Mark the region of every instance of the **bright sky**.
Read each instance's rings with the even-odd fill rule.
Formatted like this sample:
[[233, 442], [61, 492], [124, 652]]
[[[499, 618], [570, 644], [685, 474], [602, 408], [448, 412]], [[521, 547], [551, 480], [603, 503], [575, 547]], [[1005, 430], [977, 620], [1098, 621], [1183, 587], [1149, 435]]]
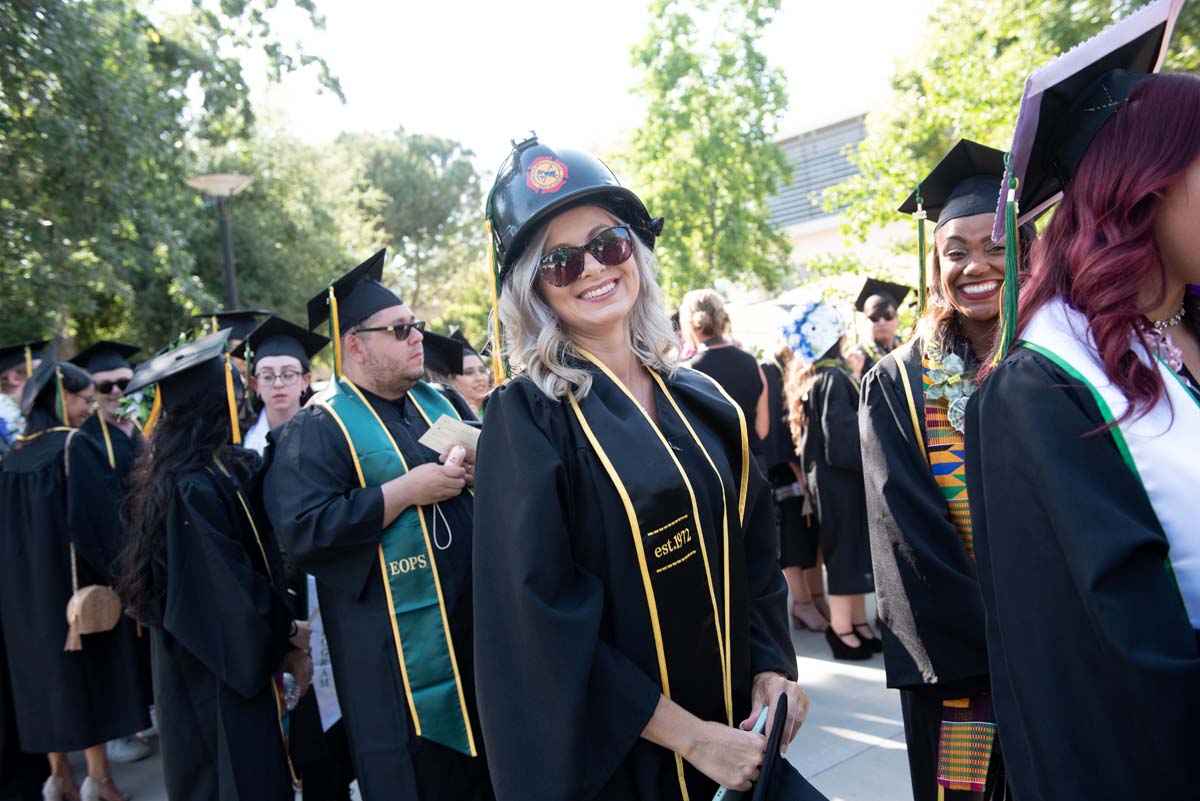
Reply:
[[[474, 150], [479, 167], [492, 171], [509, 152], [509, 141], [535, 129], [544, 141], [600, 150], [612, 147], [641, 122], [641, 103], [631, 90], [639, 80], [630, 63], [629, 47], [645, 34], [648, 0], [607, 0], [603, 3], [568, 0], [435, 1], [317, 0], [328, 27], [316, 33], [294, 12], [277, 13], [273, 20], [280, 35], [301, 40], [309, 51], [324, 56], [341, 81], [348, 103], [318, 93], [312, 74], [291, 75], [283, 84], [266, 88], [254, 63], [246, 64], [260, 107], [302, 139], [319, 143], [345, 131], [387, 132], [397, 127], [454, 138]], [[781, 133], [795, 133], [868, 110], [884, 98], [895, 61], [911, 54], [933, 0], [786, 0], [763, 45], [771, 61], [786, 72], [792, 102]]]

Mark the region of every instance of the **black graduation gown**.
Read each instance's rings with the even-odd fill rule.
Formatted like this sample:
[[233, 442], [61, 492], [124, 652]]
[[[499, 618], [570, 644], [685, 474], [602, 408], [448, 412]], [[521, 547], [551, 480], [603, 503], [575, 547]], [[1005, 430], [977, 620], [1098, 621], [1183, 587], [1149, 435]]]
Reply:
[[[468, 492], [439, 505], [453, 536], [447, 550], [434, 549], [449, 625], [479, 756], [474, 758], [414, 735], [392, 632], [392, 621], [378, 558], [384, 511], [383, 492], [377, 487], [360, 488], [346, 440], [337, 422], [321, 406], [309, 406], [271, 434], [270, 464], [264, 488], [265, 506], [291, 562], [316, 577], [320, 610], [325, 626], [341, 709], [360, 788], [368, 801], [391, 798], [467, 801], [492, 798], [475, 709], [471, 582], [472, 501]], [[429, 427], [408, 398], [392, 403], [363, 391], [403, 453], [409, 467], [437, 461], [439, 455], [417, 442]]]
[[166, 788], [171, 801], [290, 801], [293, 795], [272, 679], [287, 649], [292, 616], [282, 588], [282, 566], [275, 540], [261, 513], [256, 511], [257, 537], [234, 491], [235, 479], [252, 509], [255, 492], [247, 469], [227, 465], [234, 473], [234, 480], [221, 475], [214, 464], [213, 470], [195, 470], [180, 477], [173, 491], [164, 525], [166, 586], [160, 609], [161, 625], [151, 630], [156, 705]]
[[800, 457], [819, 526], [820, 542], [828, 579], [828, 592], [833, 595], [855, 595], [873, 592], [872, 564], [867, 526], [857, 411], [859, 402], [859, 390], [849, 373], [835, 366], [818, 367], [815, 378], [803, 400], [805, 411], [805, 426], [800, 445]]
[[[87, 532], [86, 537], [102, 543], [110, 563], [116, 561], [126, 545], [127, 533], [121, 523], [121, 510], [126, 483], [142, 444], [142, 438], [137, 429], [129, 437], [115, 425], [107, 426], [108, 440], [111, 444], [115, 469], [110, 466], [104, 433], [98, 412], [89, 417], [79, 429], [79, 435], [90, 438], [94, 446], [82, 451], [72, 458], [70, 525], [74, 531]], [[141, 689], [140, 703], [147, 706], [153, 702], [149, 633], [134, 627], [137, 635], [133, 640], [133, 657], [138, 667], [137, 675]]]
[[885, 356], [863, 381], [859, 420], [868, 521], [873, 559], [877, 606], [881, 625], [887, 684], [911, 696], [905, 698], [906, 735], [915, 796], [919, 799], [936, 799], [937, 741], [943, 700], [975, 696], [989, 689], [984, 611], [977, 576], [914, 432], [912, 417], [899, 371], [906, 370], [923, 439], [925, 435], [921, 341], [915, 340]]
[[[798, 480], [790, 465], [799, 463], [789, 423], [784, 386], [784, 368], [773, 360], [760, 365], [766, 380], [770, 426], [768, 435], [763, 441], [763, 454], [768, 466], [767, 477], [773, 487], [790, 486]], [[819, 542], [813, 514], [805, 517], [803, 495], [775, 501], [780, 543], [780, 567], [812, 568], [816, 565]]]
[[[502, 801], [658, 800], [680, 798], [672, 753], [641, 738], [662, 693], [648, 607], [627, 518], [620, 496], [567, 403], [551, 402], [527, 378], [519, 378], [491, 395], [478, 457], [475, 536], [476, 650], [480, 710], [497, 796]], [[777, 543], [767, 485], [757, 468], [751, 469], [743, 529], [729, 535], [744, 548], [744, 568], [731, 572], [733, 711], [737, 723], [748, 714], [751, 677], [761, 671], [776, 671], [795, 678], [796, 662], [788, 630], [786, 587], [776, 562]], [[682, 368], [668, 383], [730, 486], [742, 457], [728, 452], [741, 446], [718, 438], [712, 423], [732, 416], [732, 411], [707, 378]], [[709, 555], [717, 565], [723, 508], [718, 481], [686, 430], [667, 414], [668, 402], [656, 388], [663, 436], [672, 444], [696, 491]], [[581, 403], [583, 411], [602, 405], [597, 421], [606, 418], [614, 386], [597, 383]]]
[[22, 750], [34, 753], [75, 751], [134, 733], [150, 725], [137, 663], [134, 624], [124, 616], [112, 631], [83, 636], [82, 651], [64, 651], [68, 628], [64, 612], [73, 593], [70, 544], [75, 545], [79, 587], [112, 583], [110, 567], [117, 554], [90, 528], [71, 528], [71, 507], [93, 493], [87, 486], [99, 475], [86, 465], [101, 457], [87, 436], [71, 436], [71, 477], [68, 483], [64, 462], [70, 430], [63, 428], [36, 434], [5, 456], [0, 466], [0, 626], [4, 631], [17, 727]]
[[1165, 563], [1170, 545], [1138, 480], [1124, 462], [1111, 435], [1095, 432], [1106, 424], [1090, 392], [1039, 354], [1017, 347], [971, 398], [966, 423], [967, 477], [979, 578], [985, 606], [994, 706], [1010, 784], [1019, 801], [1055, 801], [1068, 798], [1180, 799], [1196, 797], [1196, 723], [1200, 718], [1200, 646]]
[[16, 725], [12, 687], [9, 679], [3, 630], [0, 625], [0, 801], [42, 801], [42, 785], [49, 774], [49, 761], [41, 754], [30, 754], [21, 750]]

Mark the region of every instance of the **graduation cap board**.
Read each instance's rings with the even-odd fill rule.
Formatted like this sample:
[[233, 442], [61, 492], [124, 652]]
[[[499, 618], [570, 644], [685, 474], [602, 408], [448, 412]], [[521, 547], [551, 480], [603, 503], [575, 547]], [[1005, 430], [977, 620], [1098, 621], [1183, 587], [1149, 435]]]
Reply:
[[351, 328], [378, 311], [404, 303], [401, 298], [381, 283], [387, 249], [381, 249], [347, 273], [330, 283], [329, 287], [309, 300], [307, 304], [308, 328], [314, 330], [323, 323], [329, 322], [330, 334], [334, 347], [335, 373], [340, 376], [342, 372], [341, 347], [340, 339], [343, 332]]
[[0, 372], [4, 372], [24, 363], [27, 378], [32, 377], [34, 370], [33, 361], [39, 359], [41, 351], [48, 343], [44, 340], [26, 342], [0, 347]]
[[869, 277], [865, 282], [855, 302], [855, 308], [860, 312], [866, 312], [866, 304], [873, 297], [879, 296], [891, 302], [894, 307], [898, 308], [905, 298], [911, 291], [911, 287]]
[[69, 360], [73, 364], [80, 367], [90, 373], [94, 373], [123, 368], [131, 368], [129, 357], [141, 350], [140, 346], [108, 340], [101, 340], [88, 347]]
[[125, 391], [129, 396], [154, 384], [157, 388], [153, 407], [143, 431], [148, 434], [163, 409], [170, 413], [190, 406], [210, 393], [224, 391], [229, 410], [233, 444], [241, 444], [241, 436], [237, 406], [237, 383], [240, 379], [240, 373], [229, 361], [227, 346], [231, 333], [230, 328], [217, 332], [156, 355], [138, 367]]
[[203, 320], [208, 334], [213, 334], [225, 329], [230, 330], [230, 339], [237, 340], [242, 340], [254, 329], [258, 322], [258, 318], [271, 315], [267, 310], [256, 309], [248, 310], [215, 311], [207, 314], [193, 314], [193, 318]]
[[[763, 761], [758, 779], [747, 794], [720, 788], [712, 801], [736, 801], [743, 798], [752, 801], [827, 801], [826, 797], [812, 786], [781, 753], [782, 738], [787, 725], [788, 702], [786, 694], [781, 694], [777, 701]], [[760, 731], [756, 725], [755, 731]]]
[[993, 212], [1005, 171], [1004, 153], [970, 140], [962, 139], [949, 151], [899, 208], [899, 212], [913, 215], [918, 222], [919, 262], [918, 314], [923, 313], [926, 301], [924, 222], [927, 218], [935, 222], [935, 231], [946, 223], [958, 218]]
[[426, 330], [423, 334], [423, 350], [426, 369], [434, 373], [444, 376], [455, 376], [462, 375], [463, 371], [464, 348], [470, 348], [463, 341], [453, 336], [445, 336]]
[[312, 332], [283, 318], [272, 315], [251, 332], [247, 336], [230, 354], [232, 357], [244, 359], [251, 365], [251, 372], [255, 360], [273, 356], [291, 356], [297, 359], [303, 368], [308, 369], [310, 359], [324, 348], [330, 341], [328, 337]]
[[[1121, 110], [1134, 86], [1161, 68], [1183, 0], [1157, 0], [1108, 28], [1033, 73], [1026, 81], [1003, 185], [1008, 189], [998, 198], [993, 236], [995, 241], [1016, 241], [1018, 225], [1036, 218], [1059, 200], [1088, 148], [1105, 123]], [[1006, 247], [1006, 275], [999, 337], [994, 362], [998, 364], [1012, 344], [1016, 329], [1018, 247]]]

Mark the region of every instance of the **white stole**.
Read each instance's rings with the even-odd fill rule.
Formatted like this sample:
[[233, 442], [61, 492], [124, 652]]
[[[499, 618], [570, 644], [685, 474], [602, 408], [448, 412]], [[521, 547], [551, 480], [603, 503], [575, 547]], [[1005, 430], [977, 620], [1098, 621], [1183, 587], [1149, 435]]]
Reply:
[[[1156, 365], [1167, 392], [1147, 414], [1123, 421], [1111, 432], [1145, 491], [1170, 544], [1169, 559], [1192, 626], [1200, 631], [1200, 403], [1186, 390], [1179, 376], [1135, 341], [1131, 346], [1143, 363]], [[1085, 381], [1096, 399], [1108, 424], [1122, 417], [1129, 404], [1124, 394], [1108, 379], [1085, 316], [1058, 297], [1038, 310], [1026, 326], [1020, 339], [1035, 346], [1072, 375]]]

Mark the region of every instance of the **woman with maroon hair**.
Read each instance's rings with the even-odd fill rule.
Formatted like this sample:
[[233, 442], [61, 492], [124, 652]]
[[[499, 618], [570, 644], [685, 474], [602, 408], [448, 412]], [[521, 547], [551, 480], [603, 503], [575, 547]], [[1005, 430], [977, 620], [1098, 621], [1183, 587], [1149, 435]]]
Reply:
[[[1182, 75], [1138, 75], [1116, 68], [1111, 54], [1057, 82], [1068, 91], [1027, 96], [1012, 151], [1024, 207], [1035, 213], [1061, 191], [1062, 202], [1032, 252], [1031, 273], [1022, 289], [1015, 346], [971, 398], [966, 425], [967, 479], [980, 584], [985, 605], [993, 703], [1010, 786], [1021, 801], [1070, 798], [1195, 798], [1195, 726], [1200, 717], [1200, 620], [1200, 409], [1200, 304], [1193, 287], [1200, 283], [1200, 78]], [[1168, 22], [1126, 41], [1127, 54], [1146, 36], [1169, 37]], [[1080, 50], [1070, 64], [1059, 61], [1029, 79], [1032, 87], [1051, 69], [1080, 64]], [[1031, 142], [1025, 114], [1038, 106], [1041, 115]], [[1066, 95], [1066, 108], [1052, 109]]]

